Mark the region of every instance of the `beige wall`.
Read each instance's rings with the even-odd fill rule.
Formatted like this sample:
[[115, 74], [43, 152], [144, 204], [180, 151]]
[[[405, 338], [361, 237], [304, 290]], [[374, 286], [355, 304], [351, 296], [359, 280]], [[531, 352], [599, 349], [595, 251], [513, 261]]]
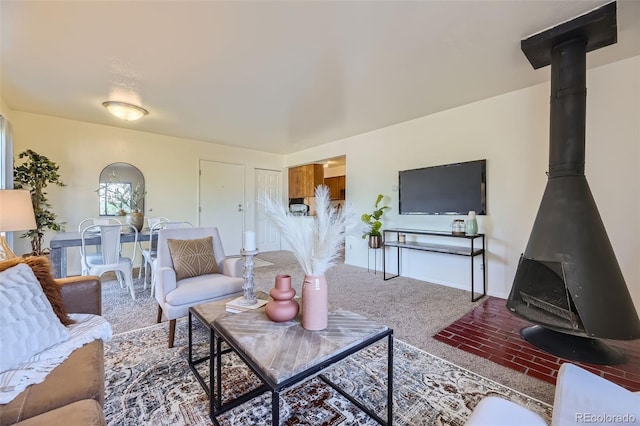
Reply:
[[[384, 217], [384, 227], [397, 227], [448, 230], [453, 216], [401, 216], [397, 214], [397, 193], [394, 189], [398, 178], [398, 171], [426, 166], [487, 158], [487, 215], [479, 217], [480, 231], [487, 234], [488, 262], [486, 266], [490, 294], [506, 298], [510, 290], [520, 254], [525, 248], [545, 185], [548, 165], [549, 121], [549, 84], [543, 84], [345, 139], [287, 156], [286, 164], [298, 164], [341, 155], [347, 156], [347, 204], [359, 215], [372, 210], [376, 194], [386, 194], [385, 202], [392, 207]], [[640, 307], [640, 224], [638, 213], [640, 205], [640, 56], [588, 71], [586, 166], [586, 175], [636, 306]], [[469, 289], [468, 259], [445, 255], [404, 251], [403, 275]], [[346, 263], [367, 267], [367, 255], [373, 267], [373, 253], [368, 252], [366, 243], [356, 231], [347, 241]], [[378, 252], [378, 267], [382, 261]]]
[[[110, 162], [123, 161], [136, 165], [144, 173], [149, 193], [146, 206], [156, 214], [196, 221], [197, 217], [197, 165], [200, 158], [246, 164], [246, 199], [251, 207], [255, 167], [274, 169], [347, 155], [347, 204], [358, 215], [371, 210], [377, 193], [386, 194], [385, 202], [392, 207], [384, 218], [384, 226], [448, 230], [452, 217], [397, 215], [397, 171], [432, 165], [486, 158], [488, 167], [488, 215], [479, 217], [480, 231], [487, 234], [488, 261], [486, 266], [490, 294], [506, 298], [510, 289], [520, 254], [525, 248], [546, 181], [549, 123], [549, 84], [542, 84], [396, 125], [330, 143], [283, 157], [199, 142], [13, 111], [11, 117], [14, 127], [15, 154], [29, 147], [61, 164], [61, 174], [69, 187], [51, 189], [50, 198], [61, 219], [74, 226], [81, 217], [94, 216], [97, 210], [95, 193], [100, 170]], [[640, 303], [640, 169], [640, 56], [588, 71], [586, 175], [636, 306]], [[405, 252], [403, 269], [405, 275], [468, 289], [468, 259], [427, 253]], [[368, 247], [357, 229], [347, 238], [346, 263], [367, 267]], [[29, 247], [23, 239], [22, 247]]]
[[[75, 230], [81, 218], [98, 216], [98, 199], [95, 191], [98, 187], [99, 174], [106, 165], [116, 162], [126, 162], [138, 167], [145, 177], [147, 195], [145, 201], [146, 214], [198, 223], [198, 166], [201, 159], [245, 165], [245, 205], [248, 209], [245, 218], [245, 225], [253, 229], [254, 172], [255, 168], [282, 170], [283, 156], [196, 141], [28, 113], [14, 111], [12, 115], [14, 130], [14, 151], [15, 155], [27, 149], [32, 149], [58, 163], [63, 181], [68, 185], [64, 188], [54, 187], [48, 188], [49, 199], [60, 221], [66, 222], [67, 230]], [[79, 260], [76, 250], [69, 250], [69, 274], [79, 273]], [[15, 245], [17, 253], [28, 251], [29, 245], [27, 239], [16, 239]], [[44, 240], [47, 247], [50, 235]]]

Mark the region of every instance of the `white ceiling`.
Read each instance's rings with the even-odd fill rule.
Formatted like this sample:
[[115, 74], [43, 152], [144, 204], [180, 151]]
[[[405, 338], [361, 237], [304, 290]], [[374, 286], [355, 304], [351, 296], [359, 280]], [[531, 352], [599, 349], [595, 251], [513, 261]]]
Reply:
[[[422, 1], [0, 1], [0, 96], [11, 109], [283, 154], [296, 151], [547, 81], [550, 67], [534, 71], [519, 48], [521, 39], [609, 2], [600, 0], [528, 1], [524, 0]], [[618, 44], [587, 54], [589, 68], [640, 54], [640, 0], [618, 1]], [[138, 122], [123, 122], [109, 115], [101, 104], [108, 99], [137, 103], [151, 112]]]

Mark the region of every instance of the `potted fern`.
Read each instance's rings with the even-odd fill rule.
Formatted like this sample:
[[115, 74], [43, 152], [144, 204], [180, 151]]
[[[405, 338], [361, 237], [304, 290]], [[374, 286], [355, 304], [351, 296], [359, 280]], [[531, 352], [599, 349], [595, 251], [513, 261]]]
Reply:
[[362, 236], [363, 239], [369, 237], [369, 247], [375, 249], [382, 247], [382, 235], [380, 231], [382, 226], [381, 218], [384, 212], [384, 210], [389, 208], [389, 206], [379, 206], [384, 197], [383, 194], [379, 194], [374, 205], [374, 211], [370, 214], [366, 213], [361, 216], [362, 221], [366, 226]]
[[53, 212], [47, 199], [45, 189], [50, 183], [62, 187], [66, 186], [62, 181], [58, 172], [59, 166], [48, 158], [29, 149], [19, 154], [18, 159], [26, 158], [22, 163], [14, 166], [14, 189], [22, 189], [30, 191], [37, 227], [21, 236], [31, 238], [31, 255], [38, 256], [46, 254], [47, 250], [42, 248], [42, 241], [46, 229], [60, 231], [64, 224], [56, 221], [57, 215]]

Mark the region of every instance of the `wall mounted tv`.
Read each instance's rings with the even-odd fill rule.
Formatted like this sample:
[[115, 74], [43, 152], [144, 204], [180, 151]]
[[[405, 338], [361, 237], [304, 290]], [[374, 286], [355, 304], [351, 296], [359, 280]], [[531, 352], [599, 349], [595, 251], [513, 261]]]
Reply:
[[482, 215], [486, 214], [486, 159], [473, 161], [449, 164], [402, 171], [399, 172], [399, 214], [406, 215], [414, 215], [421, 214], [426, 215], [467, 214], [470, 210]]

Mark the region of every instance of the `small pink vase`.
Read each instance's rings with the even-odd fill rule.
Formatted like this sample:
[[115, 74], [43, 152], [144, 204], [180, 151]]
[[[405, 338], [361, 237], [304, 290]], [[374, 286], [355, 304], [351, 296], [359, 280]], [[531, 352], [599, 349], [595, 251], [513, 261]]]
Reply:
[[325, 274], [318, 276], [305, 275], [302, 289], [302, 327], [306, 329], [315, 331], [325, 329], [328, 324], [328, 289]]
[[275, 287], [270, 290], [270, 294], [273, 299], [266, 304], [265, 308], [265, 312], [268, 318], [275, 322], [284, 322], [295, 318], [299, 311], [299, 305], [293, 298], [296, 293], [295, 289], [291, 288], [291, 277], [288, 275], [277, 275], [275, 279]]

